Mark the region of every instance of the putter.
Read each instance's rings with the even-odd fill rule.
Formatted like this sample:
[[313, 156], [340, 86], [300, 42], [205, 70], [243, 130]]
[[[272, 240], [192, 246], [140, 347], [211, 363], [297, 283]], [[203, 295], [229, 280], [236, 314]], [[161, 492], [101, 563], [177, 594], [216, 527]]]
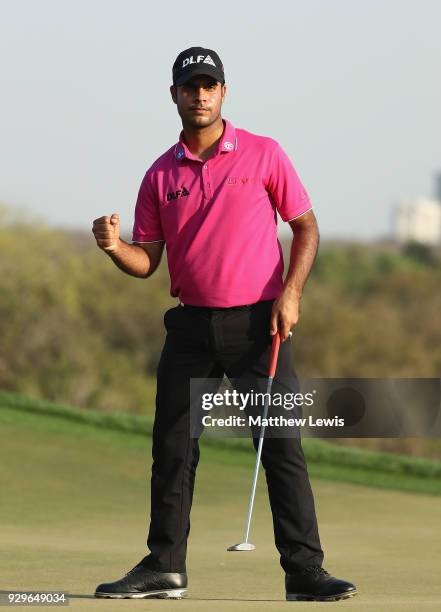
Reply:
[[[256, 547], [248, 541], [251, 520], [258, 476], [263, 442], [264, 438], [265, 425], [263, 424], [261, 428], [257, 453], [252, 487], [245, 530], [244, 542], [230, 546], [227, 550], [231, 552], [246, 551], [252, 551]], [[263, 416], [263, 420], [266, 419], [268, 413], [269, 397], [276, 369], [280, 343], [280, 335], [278, 331], [274, 336], [271, 349], [269, 367], [269, 371], [266, 395], [265, 396], [265, 403]], [[291, 330], [288, 336], [292, 336]]]

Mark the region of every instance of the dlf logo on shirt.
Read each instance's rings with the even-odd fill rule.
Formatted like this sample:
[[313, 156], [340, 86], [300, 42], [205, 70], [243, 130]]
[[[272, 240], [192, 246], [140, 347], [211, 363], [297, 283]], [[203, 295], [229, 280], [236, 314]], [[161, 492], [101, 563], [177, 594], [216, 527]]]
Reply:
[[182, 68], [183, 68], [190, 64], [194, 64], [202, 62], [205, 63], [209, 64], [216, 67], [216, 65], [210, 56], [210, 55], [205, 56], [201, 55], [198, 55], [194, 61], [193, 55], [183, 60]]
[[166, 198], [167, 198], [167, 202], [183, 197], [187, 196], [191, 193], [186, 189], [184, 185], [181, 190], [172, 191], [167, 193]]

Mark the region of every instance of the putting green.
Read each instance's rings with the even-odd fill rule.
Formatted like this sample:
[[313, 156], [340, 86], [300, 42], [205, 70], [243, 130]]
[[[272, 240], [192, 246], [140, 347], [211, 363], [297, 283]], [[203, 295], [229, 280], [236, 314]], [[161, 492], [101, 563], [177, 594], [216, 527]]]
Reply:
[[97, 583], [118, 579], [146, 554], [145, 543], [149, 512], [150, 439], [128, 433], [102, 430], [84, 424], [1, 408], [0, 414], [0, 481], [2, 496], [0, 515], [2, 551], [1, 590], [64, 590], [72, 594], [71, 607], [89, 610], [165, 610], [200, 611], [285, 610], [290, 607], [300, 610], [340, 606], [361, 610], [435, 610], [441, 608], [441, 535], [440, 504], [439, 497], [312, 479], [326, 566], [333, 574], [357, 583], [359, 596], [342, 602], [323, 604], [284, 602], [283, 576], [273, 542], [272, 526], [263, 474], [259, 482], [250, 540], [258, 547], [251, 553], [226, 553], [226, 547], [241, 540], [247, 507], [253, 464], [253, 455], [208, 447], [203, 448], [197, 478], [188, 555], [189, 595], [185, 601], [148, 600], [132, 601], [96, 600], [92, 595]]

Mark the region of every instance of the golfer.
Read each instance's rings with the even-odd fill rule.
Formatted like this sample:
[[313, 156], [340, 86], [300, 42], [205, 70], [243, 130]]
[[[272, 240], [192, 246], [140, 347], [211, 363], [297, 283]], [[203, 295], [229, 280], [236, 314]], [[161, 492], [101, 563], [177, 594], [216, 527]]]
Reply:
[[[280, 333], [281, 344], [274, 385], [297, 385], [288, 333], [298, 323], [302, 293], [318, 248], [319, 233], [309, 197], [286, 153], [275, 140], [239, 129], [220, 115], [227, 90], [223, 65], [216, 51], [195, 46], [180, 53], [173, 64], [171, 96], [184, 126], [178, 141], [152, 164], [142, 180], [135, 209], [132, 245], [121, 239], [119, 215], [103, 216], [93, 221], [93, 232], [98, 245], [124, 273], [146, 279], [156, 271], [166, 246], [172, 294], [180, 303], [165, 313], [166, 338], [157, 371], [156, 411], [153, 432], [151, 491], [151, 519], [147, 542], [150, 553], [118, 581], [98, 585], [95, 596], [116, 598], [181, 598], [187, 590], [186, 557], [195, 474], [199, 458], [198, 440], [190, 435], [190, 379], [207, 379], [218, 385], [224, 374], [240, 388], [248, 388], [266, 377], [273, 334]], [[265, 437], [262, 457], [273, 519], [275, 542], [285, 574], [286, 597], [290, 600], [339, 600], [356, 594], [355, 585], [331, 576], [322, 567], [323, 559], [313, 498], [300, 437]], [[277, 213], [294, 231], [288, 272], [283, 280], [284, 262], [277, 234]], [[258, 434], [252, 441], [257, 449]]]

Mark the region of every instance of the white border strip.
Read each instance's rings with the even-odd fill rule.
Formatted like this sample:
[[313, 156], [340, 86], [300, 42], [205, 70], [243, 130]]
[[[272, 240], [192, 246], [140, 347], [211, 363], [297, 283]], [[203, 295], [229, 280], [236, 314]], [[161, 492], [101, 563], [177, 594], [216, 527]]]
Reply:
[[132, 240], [132, 243], [146, 244], [151, 243], [164, 242], [164, 240], [162, 239], [160, 240], [148, 241], [144, 241]]
[[285, 222], [289, 222], [293, 220], [302, 216], [311, 210], [312, 210], [312, 207], [309, 207], [311, 208], [307, 210], [300, 214], [296, 216], [291, 219], [289, 219]]

